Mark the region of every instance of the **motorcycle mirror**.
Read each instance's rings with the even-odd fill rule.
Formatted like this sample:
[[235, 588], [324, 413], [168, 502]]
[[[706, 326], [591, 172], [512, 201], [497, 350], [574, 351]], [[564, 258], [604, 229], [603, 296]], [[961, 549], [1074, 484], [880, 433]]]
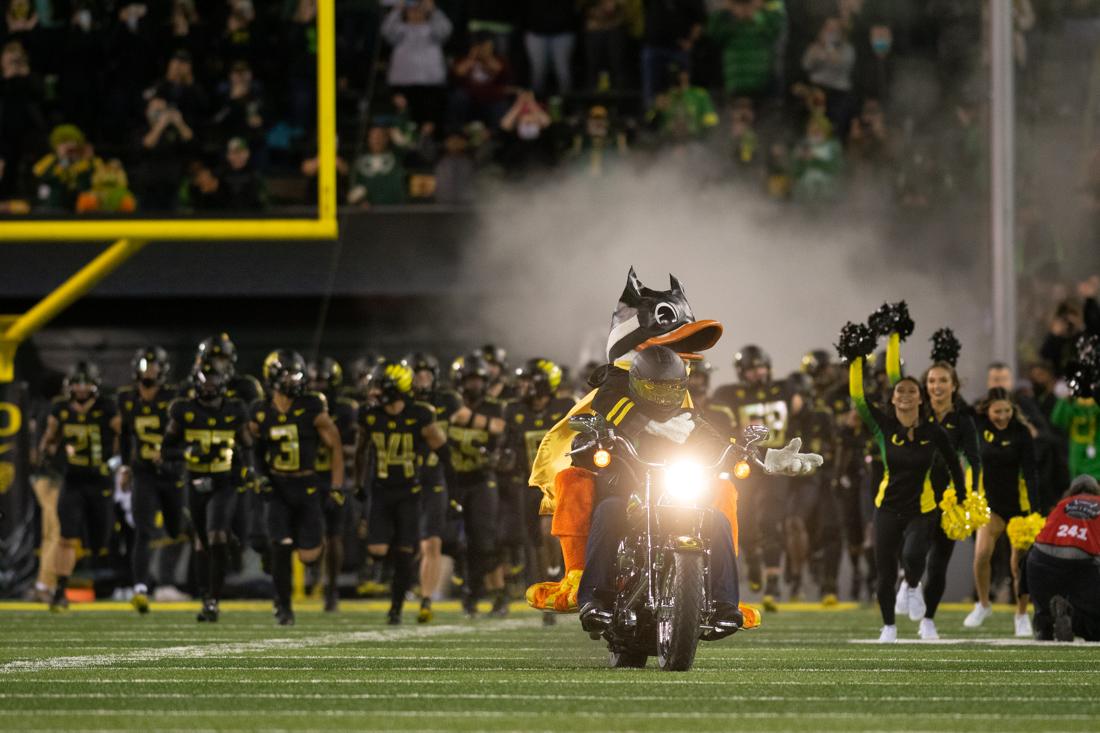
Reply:
[[749, 425], [744, 430], [744, 436], [746, 447], [750, 447], [755, 444], [767, 438], [770, 432], [768, 427], [761, 425]]

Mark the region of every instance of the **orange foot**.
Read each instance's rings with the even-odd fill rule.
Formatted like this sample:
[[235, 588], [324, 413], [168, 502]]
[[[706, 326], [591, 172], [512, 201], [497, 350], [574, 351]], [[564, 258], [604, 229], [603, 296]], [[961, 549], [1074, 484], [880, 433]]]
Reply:
[[739, 609], [743, 615], [744, 623], [741, 629], [751, 629], [759, 627], [762, 622], [762, 614], [758, 609], [744, 604], [739, 604]]
[[526, 599], [529, 605], [538, 610], [549, 611], [560, 613], [574, 613], [578, 611], [577, 594], [581, 577], [583, 570], [575, 569], [568, 572], [562, 581], [536, 583], [526, 590]]

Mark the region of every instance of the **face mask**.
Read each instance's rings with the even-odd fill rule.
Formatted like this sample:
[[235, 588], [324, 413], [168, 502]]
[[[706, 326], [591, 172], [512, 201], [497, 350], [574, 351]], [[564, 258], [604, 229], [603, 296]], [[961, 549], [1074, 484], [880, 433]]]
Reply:
[[872, 47], [875, 53], [880, 55], [884, 55], [890, 51], [892, 45], [890, 40], [886, 38], [877, 38], [872, 41]]
[[517, 128], [517, 134], [520, 139], [525, 140], [533, 140], [538, 138], [541, 132], [541, 128], [537, 123], [531, 122], [520, 122]]
[[86, 31], [90, 30], [92, 23], [92, 18], [91, 11], [87, 10], [80, 10], [76, 16], [76, 23], [82, 30]]
[[141, 385], [147, 388], [151, 388], [158, 385], [158, 380], [155, 378], [147, 377], [143, 377], [140, 381]]
[[95, 398], [93, 394], [89, 394], [82, 396], [72, 395], [72, 401], [80, 405], [86, 404]]
[[127, 16], [125, 23], [131, 32], [136, 32], [138, 28], [140, 20], [138, 16], [132, 13]]

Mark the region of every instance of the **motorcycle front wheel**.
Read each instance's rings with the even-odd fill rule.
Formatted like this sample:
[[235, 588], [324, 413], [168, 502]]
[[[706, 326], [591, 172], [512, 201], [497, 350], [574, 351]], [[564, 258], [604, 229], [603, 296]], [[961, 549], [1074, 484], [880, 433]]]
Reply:
[[657, 619], [657, 658], [660, 669], [667, 671], [686, 671], [692, 667], [698, 643], [704, 599], [703, 578], [703, 556], [697, 553], [673, 552], [671, 565], [665, 573], [660, 586], [659, 600], [662, 606]]

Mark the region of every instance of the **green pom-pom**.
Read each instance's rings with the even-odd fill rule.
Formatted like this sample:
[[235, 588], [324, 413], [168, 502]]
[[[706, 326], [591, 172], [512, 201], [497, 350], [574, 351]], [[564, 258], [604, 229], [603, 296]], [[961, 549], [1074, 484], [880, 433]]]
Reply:
[[936, 331], [930, 339], [933, 344], [931, 352], [931, 358], [933, 362], [945, 362], [950, 364], [955, 367], [961, 350], [961, 345], [951, 329], [945, 327]]
[[840, 358], [846, 363], [850, 363], [856, 359], [873, 353], [877, 343], [876, 336], [868, 326], [860, 323], [848, 322], [841, 330], [838, 342], [835, 347]]
[[901, 340], [905, 340], [913, 333], [915, 325], [910, 315], [905, 300], [890, 304], [884, 304], [869, 317], [868, 324], [872, 332], [878, 336], [888, 336], [893, 333], [898, 333]]

